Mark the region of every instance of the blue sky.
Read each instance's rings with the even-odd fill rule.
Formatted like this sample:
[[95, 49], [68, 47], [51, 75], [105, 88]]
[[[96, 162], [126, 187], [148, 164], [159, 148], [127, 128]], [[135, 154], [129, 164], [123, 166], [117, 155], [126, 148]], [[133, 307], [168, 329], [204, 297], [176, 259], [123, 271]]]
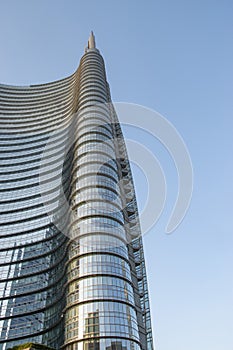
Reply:
[[[232, 265], [233, 226], [232, 221], [233, 194], [232, 137], [233, 123], [232, 119], [233, 101], [232, 97], [233, 85], [233, 26], [232, 21], [233, 3], [229, 0], [198, 0], [116, 1], [42, 0], [38, 1], [28, 0], [16, 1], [8, 0], [0, 3], [0, 45], [1, 49], [0, 64], [0, 82], [5, 84], [26, 85], [46, 82], [62, 78], [74, 72], [78, 65], [91, 29], [95, 31], [98, 47], [104, 56], [113, 100], [140, 104], [156, 110], [172, 122], [183, 137], [191, 155], [194, 171], [194, 190], [191, 206], [183, 222], [172, 235], [166, 235], [164, 231], [175, 200], [177, 189], [177, 178], [174, 166], [162, 145], [144, 135], [138, 135], [140, 141], [153, 151], [161, 163], [167, 180], [168, 196], [165, 209], [157, 225], [144, 239], [150, 292], [155, 344], [157, 350], [233, 350], [233, 288]], [[138, 169], [134, 169], [139, 205], [143, 206], [145, 199], [145, 180]], [[126, 137], [133, 137], [131, 130], [125, 130]]]

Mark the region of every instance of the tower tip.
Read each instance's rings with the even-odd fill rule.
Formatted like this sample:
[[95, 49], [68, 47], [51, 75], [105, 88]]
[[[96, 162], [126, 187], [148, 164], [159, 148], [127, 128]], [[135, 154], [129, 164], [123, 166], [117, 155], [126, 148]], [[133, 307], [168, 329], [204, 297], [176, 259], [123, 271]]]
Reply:
[[88, 49], [92, 49], [96, 48], [95, 37], [93, 32], [92, 30], [88, 41]]

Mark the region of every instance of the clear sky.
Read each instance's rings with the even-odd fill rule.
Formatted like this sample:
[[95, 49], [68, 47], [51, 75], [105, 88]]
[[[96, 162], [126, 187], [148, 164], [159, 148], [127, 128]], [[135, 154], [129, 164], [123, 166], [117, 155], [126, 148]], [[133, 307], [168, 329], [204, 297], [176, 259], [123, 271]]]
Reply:
[[[62, 78], [74, 72], [78, 64], [91, 29], [95, 32], [98, 46], [105, 59], [113, 100], [140, 104], [154, 109], [170, 120], [183, 137], [191, 155], [194, 171], [194, 190], [191, 206], [183, 222], [171, 236], [164, 233], [177, 191], [177, 176], [171, 160], [161, 144], [140, 134], [139, 140], [154, 151], [162, 165], [168, 183], [168, 196], [165, 209], [157, 225], [144, 239], [151, 301], [155, 345], [157, 350], [233, 350], [233, 212], [233, 168], [232, 164], [233, 56], [233, 3], [229, 0], [176, 0], [132, 1], [90, 0], [86, 1], [72, 0], [9, 0], [0, 2], [0, 83], [22, 85], [46, 82]], [[139, 204], [141, 208], [145, 199], [144, 181], [138, 169], [134, 169]], [[125, 130], [126, 135], [130, 135], [131, 130]]]

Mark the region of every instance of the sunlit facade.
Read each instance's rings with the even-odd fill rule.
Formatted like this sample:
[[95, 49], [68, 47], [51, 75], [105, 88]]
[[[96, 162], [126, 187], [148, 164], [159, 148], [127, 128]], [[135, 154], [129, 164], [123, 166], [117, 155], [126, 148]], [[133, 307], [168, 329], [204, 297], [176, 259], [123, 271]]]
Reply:
[[153, 350], [148, 292], [142, 242], [133, 182], [124, 141], [116, 113], [112, 105], [103, 58], [96, 47], [93, 32], [77, 71], [71, 76], [62, 80], [46, 84], [23, 87], [0, 85], [0, 221], [0, 269], [1, 273], [0, 290], [0, 350], [29, 342], [44, 344], [55, 349], [76, 350]]

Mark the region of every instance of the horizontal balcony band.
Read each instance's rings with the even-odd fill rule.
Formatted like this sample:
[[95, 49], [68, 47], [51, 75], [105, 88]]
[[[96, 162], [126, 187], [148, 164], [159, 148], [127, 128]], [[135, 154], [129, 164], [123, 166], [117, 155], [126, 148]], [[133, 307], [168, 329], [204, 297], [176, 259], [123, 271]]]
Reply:
[[6, 103], [11, 104], [9, 103], [30, 104], [39, 104], [41, 103], [50, 104], [71, 96], [74, 91], [75, 85], [75, 81], [74, 81], [67, 86], [61, 88], [57, 91], [46, 93], [37, 93], [31, 96], [30, 93], [22, 94], [21, 95], [16, 93], [12, 94], [7, 93], [2, 91], [0, 85], [0, 102]]
[[[101, 339], [113, 339], [116, 341], [120, 340], [124, 340], [128, 341], [132, 343], [132, 342], [138, 345], [139, 347], [140, 348], [135, 350], [137, 350], [142, 349], [141, 342], [131, 337], [117, 336], [108, 336], [110, 335], [103, 336], [95, 335], [95, 337], [91, 336], [80, 339], [76, 337], [72, 337], [75, 338], [77, 338], [65, 342], [63, 346], [62, 345], [61, 350], [63, 349], [66, 350], [66, 347], [70, 345], [74, 345], [77, 343], [86, 343], [91, 342], [91, 344], [95, 344], [96, 342], [98, 345], [98, 341], [101, 341]], [[123, 346], [122, 349], [124, 348]]]
[[[32, 290], [30, 286], [30, 291], [22, 293], [20, 293], [12, 295], [8, 295], [0, 298], [0, 301], [14, 299], [21, 298], [23, 297], [36, 295], [51, 290], [61, 282], [62, 282], [62, 285], [64, 285], [63, 281], [62, 281], [66, 275], [66, 271], [64, 269], [63, 274], [59, 275], [59, 279], [57, 280], [53, 283], [47, 285], [46, 287], [36, 289]], [[28, 284], [27, 285], [28, 287]]]
[[66, 250], [64, 251], [63, 252], [63, 256], [62, 254], [61, 259], [54, 264], [50, 266], [50, 267], [43, 270], [37, 271], [39, 272], [34, 272], [29, 274], [21, 275], [13, 277], [2, 279], [1, 278], [1, 283], [18, 280], [28, 279], [27, 278], [35, 276], [39, 276], [51, 271], [54, 271], [57, 266], [65, 262], [67, 250]]
[[[44, 258], [49, 256], [56, 252], [67, 242], [67, 238], [64, 238], [64, 242], [63, 240], [56, 248], [48, 250], [46, 253], [35, 255], [32, 257], [24, 258], [19, 260], [13, 261], [9, 261], [4, 263], [0, 263], [0, 267], [7, 266], [15, 265], [20, 264], [26, 262], [32, 261]], [[19, 248], [22, 249], [22, 246]], [[1, 297], [0, 299], [1, 301]], [[38, 246], [38, 243], [37, 244]]]
[[[56, 231], [56, 233], [52, 236], [47, 237], [33, 242], [30, 241], [30, 242], [18, 245], [15, 245], [11, 247], [5, 248], [0, 248], [0, 252], [9, 251], [22, 248], [23, 247], [28, 247], [42, 243], [44, 243], [54, 239], [55, 238], [62, 233], [58, 232], [60, 231]], [[22, 231], [21, 230], [19, 234], [18, 231], [16, 234], [4, 236], [1, 237], [3, 240], [7, 238], [16, 237], [22, 236], [38, 232], [38, 229], [42, 230], [44, 229], [45, 231], [50, 229], [51, 228], [51, 224], [48, 224], [48, 225], [33, 229], [22, 233]], [[40, 233], [40, 238], [42, 238], [41, 235]], [[17, 241], [14, 242], [17, 243]], [[2, 242], [1, 245], [2, 247]]]
[[[51, 326], [41, 331], [33, 333], [33, 338], [34, 337], [36, 338], [38, 336], [43, 335], [51, 331], [55, 328], [61, 323], [64, 321], [61, 318], [60, 320], [55, 322], [54, 325]], [[19, 334], [16, 339], [14, 334], [14, 338], [9, 338], [9, 337], [6, 339], [1, 339], [0, 337], [0, 344], [4, 344], [3, 345], [16, 340], [21, 340], [26, 339], [30, 337], [31, 339], [32, 335], [31, 333], [28, 333], [28, 334], [20, 336]]]
[[[86, 304], [101, 302], [105, 302], [107, 303], [112, 301], [110, 300], [112, 299], [93, 299], [95, 300], [91, 300], [80, 302], [70, 306], [67, 305], [65, 309], [64, 308], [64, 312], [70, 309], [75, 306], [80, 306]], [[120, 300], [116, 299], [118, 300], [112, 300], [115, 303], [122, 304], [126, 305], [130, 307], [134, 310], [136, 311], [136, 309], [135, 305], [130, 303], [126, 301]]]
[[[75, 261], [75, 260], [79, 260], [86, 257], [93, 256], [111, 256], [116, 257], [123, 260], [127, 263], [128, 266], [130, 266], [129, 260], [130, 259], [118, 253], [106, 251], [94, 251], [92, 252], [84, 252], [77, 255], [72, 256], [72, 258], [68, 258], [67, 262], [64, 264], [67, 266], [71, 263]], [[132, 281], [128, 280], [127, 278], [123, 278], [123, 276], [121, 275], [119, 275], [119, 279], [120, 278], [131, 282], [129, 283], [132, 284]], [[87, 278], [86, 274], [85, 276], [80, 276], [79, 279]], [[109, 276], [112, 274], [107, 274], [103, 273], [103, 275]], [[126, 248], [126, 243], [122, 242], [124, 245]], [[99, 274], [95, 274], [98, 276], [99, 276]], [[91, 274], [90, 275], [91, 277]]]

